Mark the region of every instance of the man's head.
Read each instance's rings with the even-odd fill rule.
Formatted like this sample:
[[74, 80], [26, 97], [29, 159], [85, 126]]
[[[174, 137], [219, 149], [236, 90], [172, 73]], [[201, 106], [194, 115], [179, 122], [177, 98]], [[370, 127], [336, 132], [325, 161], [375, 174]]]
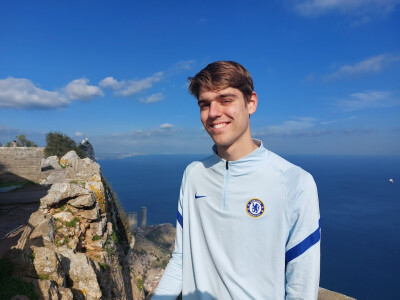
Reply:
[[253, 82], [250, 75], [246, 69], [238, 63], [229, 61], [219, 61], [209, 65], [198, 73], [195, 77], [189, 78], [190, 82], [189, 91], [197, 98], [200, 111], [200, 118], [205, 129], [213, 140], [217, 147], [218, 154], [225, 159], [230, 160], [236, 160], [248, 154], [255, 148], [251, 137], [249, 123], [249, 116], [255, 112], [257, 107], [257, 96], [253, 89]]
[[199, 97], [201, 87], [206, 88], [204, 89], [218, 91], [230, 87], [235, 88], [241, 91], [245, 99], [248, 100], [251, 96], [254, 89], [253, 81], [248, 71], [243, 66], [236, 62], [230, 61], [218, 61], [208, 65], [193, 77], [189, 77], [190, 84], [189, 89], [190, 93], [198, 99]]

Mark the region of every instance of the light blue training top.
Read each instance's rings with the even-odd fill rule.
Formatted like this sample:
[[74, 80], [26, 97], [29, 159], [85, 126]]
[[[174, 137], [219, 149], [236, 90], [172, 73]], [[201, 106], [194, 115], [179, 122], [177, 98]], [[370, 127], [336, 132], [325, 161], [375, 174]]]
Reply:
[[215, 145], [213, 155], [205, 160], [191, 163], [184, 172], [180, 193], [176, 231], [175, 250], [152, 299], [157, 300], [175, 299], [182, 290], [183, 299], [254, 299], [261, 300], [274, 299], [317, 299], [319, 282], [320, 256], [320, 236], [318, 196], [315, 182], [310, 174], [264, 148], [259, 140], [260, 147], [247, 156], [237, 161], [225, 161], [217, 155]]

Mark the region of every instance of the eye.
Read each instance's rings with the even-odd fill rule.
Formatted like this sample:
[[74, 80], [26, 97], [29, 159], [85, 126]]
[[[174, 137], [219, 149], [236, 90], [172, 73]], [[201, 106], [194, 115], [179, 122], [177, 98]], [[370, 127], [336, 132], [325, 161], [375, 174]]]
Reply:
[[221, 102], [223, 104], [228, 104], [232, 102], [232, 100], [230, 99], [222, 99]]
[[201, 111], [202, 110], [203, 110], [209, 107], [209, 103], [204, 101], [200, 101], [199, 103], [198, 101], [198, 105]]

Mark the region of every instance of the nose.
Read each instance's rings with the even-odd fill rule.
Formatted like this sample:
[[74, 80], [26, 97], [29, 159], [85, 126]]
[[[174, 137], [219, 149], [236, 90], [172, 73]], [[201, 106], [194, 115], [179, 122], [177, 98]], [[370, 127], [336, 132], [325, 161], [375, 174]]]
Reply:
[[209, 118], [216, 118], [222, 115], [222, 111], [220, 106], [218, 102], [216, 101], [214, 101], [210, 103], [208, 114]]

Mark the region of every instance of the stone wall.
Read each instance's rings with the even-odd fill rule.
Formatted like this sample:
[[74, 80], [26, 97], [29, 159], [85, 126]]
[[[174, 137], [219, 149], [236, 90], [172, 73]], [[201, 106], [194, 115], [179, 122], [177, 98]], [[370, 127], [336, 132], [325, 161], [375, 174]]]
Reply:
[[14, 182], [26, 179], [36, 182], [40, 179], [41, 167], [41, 162], [43, 155], [44, 148], [38, 147], [0, 147], [0, 183]]

